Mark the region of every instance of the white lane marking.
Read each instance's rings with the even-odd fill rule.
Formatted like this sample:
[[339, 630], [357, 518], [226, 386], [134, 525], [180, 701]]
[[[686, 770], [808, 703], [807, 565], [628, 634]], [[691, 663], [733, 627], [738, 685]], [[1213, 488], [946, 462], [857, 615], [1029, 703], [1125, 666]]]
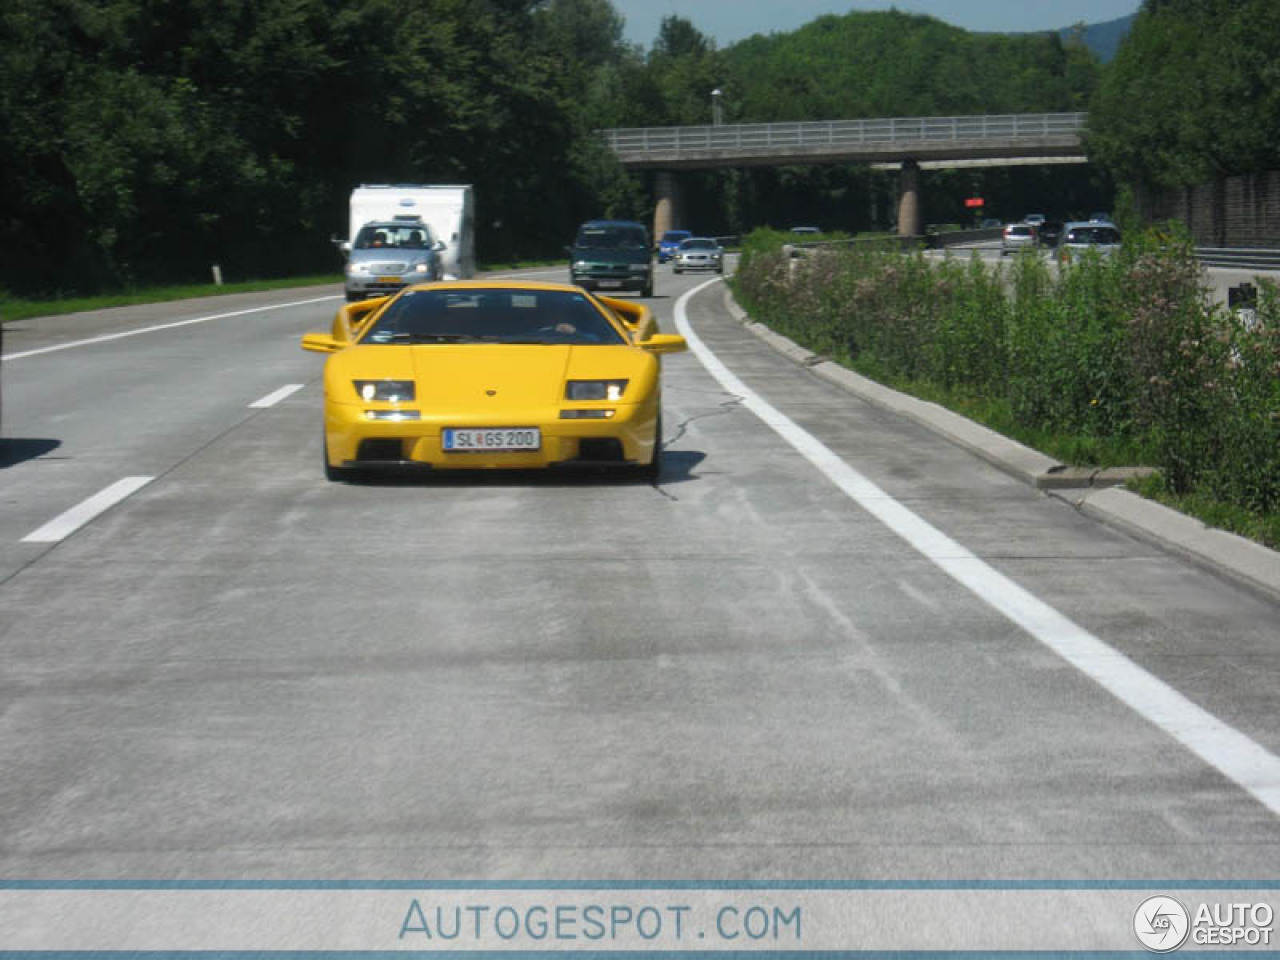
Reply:
[[3, 358], [8, 362], [18, 359], [71, 349], [77, 347], [107, 342], [154, 332], [210, 321], [230, 318], [254, 313], [287, 308], [340, 299], [336, 296], [327, 296], [306, 300], [265, 306], [200, 317], [142, 328], [8, 354]]
[[687, 318], [686, 301], [717, 280], [710, 280], [684, 293], [675, 304], [675, 323], [694, 354], [725, 390], [742, 398], [742, 403], [813, 464], [854, 501], [963, 586], [1217, 770], [1236, 783], [1276, 815], [1280, 815], [1280, 759], [1247, 736], [1222, 721], [1012, 581], [895, 500], [740, 381], [694, 333]]
[[288, 384], [250, 404], [249, 408], [265, 409], [273, 406], [299, 390], [303, 388], [304, 384]]
[[61, 541], [98, 516], [152, 481], [154, 477], [136, 476], [123, 478], [55, 518], [23, 538], [21, 542], [48, 543]]

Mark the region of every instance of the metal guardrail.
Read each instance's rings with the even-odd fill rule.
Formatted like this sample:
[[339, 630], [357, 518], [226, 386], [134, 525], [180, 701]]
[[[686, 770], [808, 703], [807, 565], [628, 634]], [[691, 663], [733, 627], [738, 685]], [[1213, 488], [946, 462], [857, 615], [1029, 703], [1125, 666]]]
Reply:
[[974, 116], [896, 118], [706, 126], [619, 128], [600, 131], [607, 145], [620, 156], [687, 150], [752, 151], [762, 149], [801, 149], [842, 148], [871, 145], [961, 141], [1035, 142], [1050, 137], [1078, 137], [1084, 125], [1086, 113], [1059, 113]]
[[1246, 269], [1273, 270], [1280, 270], [1280, 249], [1272, 248], [1242, 248], [1197, 247], [1195, 253], [1202, 264], [1210, 266]]

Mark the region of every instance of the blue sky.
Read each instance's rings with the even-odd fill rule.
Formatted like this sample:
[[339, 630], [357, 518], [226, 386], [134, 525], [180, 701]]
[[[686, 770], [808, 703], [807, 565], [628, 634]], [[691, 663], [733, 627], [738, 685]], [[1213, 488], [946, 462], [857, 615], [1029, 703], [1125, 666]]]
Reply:
[[826, 13], [842, 14], [855, 10], [884, 10], [894, 7], [903, 12], [927, 14], [957, 26], [974, 31], [1017, 32], [1060, 29], [1078, 23], [1099, 23], [1125, 16], [1138, 10], [1142, 0], [897, 0], [891, 3], [874, 0], [613, 0], [614, 7], [626, 20], [625, 38], [646, 48], [651, 47], [663, 17], [674, 13], [693, 23], [704, 34], [714, 39], [720, 48], [756, 33], [789, 32]]

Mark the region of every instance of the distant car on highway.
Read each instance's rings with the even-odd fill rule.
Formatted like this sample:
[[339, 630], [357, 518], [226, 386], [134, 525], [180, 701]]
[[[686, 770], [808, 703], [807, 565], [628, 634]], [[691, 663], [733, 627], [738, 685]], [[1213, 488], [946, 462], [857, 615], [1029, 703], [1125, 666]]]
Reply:
[[1104, 211], [1097, 211], [1090, 214], [1089, 219], [1092, 222], [1112, 223], [1111, 213]]
[[570, 258], [570, 281], [587, 290], [628, 290], [640, 293], [643, 297], [652, 297], [654, 290], [654, 270], [648, 230], [641, 223], [633, 221], [594, 220], [581, 224], [573, 244], [566, 248]]
[[1036, 227], [1032, 224], [1023, 222], [1007, 224], [1003, 229], [1001, 250], [1002, 256], [1018, 250], [1033, 248], [1037, 242]]
[[683, 241], [693, 236], [692, 232], [687, 230], [669, 230], [664, 232], [658, 244], [657, 251], [658, 263], [664, 263], [673, 258], [677, 249]]
[[794, 235], [809, 236], [820, 235], [822, 231], [818, 227], [812, 226], [794, 226], [790, 228], [789, 232]]
[[442, 279], [441, 251], [446, 250], [446, 244], [435, 239], [429, 226], [419, 217], [407, 217], [391, 220], [369, 222], [360, 228], [351, 246], [345, 270], [345, 293], [347, 301], [356, 301], [371, 297], [387, 296], [413, 283]]
[[996, 218], [987, 218], [982, 220], [981, 225], [981, 229], [994, 229], [1002, 227], [1002, 221]]
[[1046, 220], [1036, 225], [1037, 243], [1044, 247], [1056, 247], [1065, 224], [1060, 221]]
[[1114, 224], [1090, 221], [1078, 221], [1066, 223], [1057, 247], [1057, 254], [1060, 260], [1067, 261], [1090, 250], [1094, 250], [1105, 256], [1110, 255], [1119, 250], [1122, 244], [1122, 238], [1119, 230]]
[[679, 274], [686, 270], [713, 270], [717, 273], [723, 273], [723, 250], [714, 238], [693, 237], [683, 241], [675, 253], [673, 268], [675, 273]]
[[1047, 218], [1043, 213], [1032, 213], [1025, 216], [1024, 215], [1023, 222], [1037, 225], [1045, 221]]

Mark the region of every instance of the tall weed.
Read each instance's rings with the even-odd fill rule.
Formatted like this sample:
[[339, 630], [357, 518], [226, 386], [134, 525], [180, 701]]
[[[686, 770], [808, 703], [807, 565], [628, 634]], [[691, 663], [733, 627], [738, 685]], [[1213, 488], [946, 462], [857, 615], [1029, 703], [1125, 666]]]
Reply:
[[1185, 230], [1167, 225], [1135, 238], [1116, 257], [1085, 256], [1055, 266], [1032, 252], [993, 269], [976, 259], [935, 261], [885, 245], [822, 248], [797, 259], [783, 257], [777, 235], [750, 237], [735, 283], [740, 299], [757, 318], [816, 350], [896, 378], [1007, 404], [1015, 423], [1024, 428], [1146, 450], [1173, 493], [1206, 492], [1248, 510], [1280, 511], [1280, 291], [1264, 280], [1255, 319], [1249, 322], [1208, 301], [1202, 273]]

